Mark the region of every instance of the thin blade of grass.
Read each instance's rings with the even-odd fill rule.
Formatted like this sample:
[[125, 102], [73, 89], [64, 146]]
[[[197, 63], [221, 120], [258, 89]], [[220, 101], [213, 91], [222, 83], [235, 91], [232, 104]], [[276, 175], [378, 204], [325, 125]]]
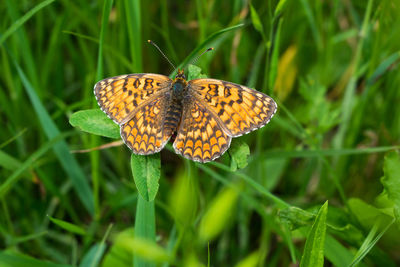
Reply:
[[[262, 156], [264, 158], [308, 158], [326, 156], [337, 156], [352, 155], [367, 154], [387, 152], [387, 151], [399, 149], [399, 146], [385, 146], [383, 147], [358, 148], [350, 149], [334, 149], [318, 150], [284, 151], [269, 151], [265, 152]], [[251, 161], [257, 158], [252, 158]]]
[[0, 45], [2, 45], [5, 40], [17, 30], [28, 20], [39, 11], [50, 4], [56, 0], [45, 0], [37, 5], [16, 21], [4, 32], [2, 36], [0, 36]]
[[[94, 208], [93, 195], [88, 182], [86, 179], [85, 175], [75, 158], [70, 152], [67, 144], [65, 141], [61, 141], [54, 145], [53, 149], [63, 168], [68, 175], [78, 196], [89, 213], [93, 215], [94, 213]], [[12, 59], [27, 93], [41, 124], [42, 128], [49, 139], [55, 138], [56, 136], [60, 135], [60, 132], [56, 125], [44, 107], [34, 89], [19, 65], [12, 56]]]
[[106, 250], [106, 246], [105, 242], [108, 237], [110, 232], [113, 225], [111, 223], [107, 229], [107, 230], [100, 243], [97, 243], [93, 246], [91, 248], [82, 259], [82, 260], [79, 266], [82, 267], [94, 267], [99, 266], [101, 258], [102, 258], [104, 253]]
[[[177, 68], [179, 69], [184, 67], [200, 53], [203, 49], [208, 48], [211, 44], [219, 39], [221, 35], [227, 32], [235, 30], [240, 28], [244, 26], [244, 24], [239, 24], [234, 26], [223, 29], [214, 33], [207, 38], [199, 45], [179, 64]], [[177, 72], [177, 70], [175, 70], [171, 73], [170, 77], [175, 76]]]
[[5, 265], [8, 266], [21, 267], [25, 266], [36, 267], [71, 267], [71, 265], [58, 264], [46, 261], [38, 260], [28, 256], [22, 254], [18, 254], [9, 252], [2, 252], [4, 251], [0, 252], [0, 262]]
[[350, 121], [353, 111], [355, 98], [355, 94], [357, 83], [358, 76], [360, 75], [359, 71], [361, 60], [362, 50], [364, 46], [364, 41], [365, 37], [368, 27], [372, 9], [373, 0], [369, 0], [363, 22], [360, 35], [360, 40], [357, 46], [352, 64], [352, 71], [350, 79], [346, 87], [342, 105], [341, 123], [339, 127], [338, 131], [334, 139], [334, 143], [335, 148], [341, 148], [343, 145], [345, 136], [347, 131], [349, 127]]
[[[96, 81], [99, 81], [103, 76], [103, 49], [106, 31], [113, 2], [113, 0], [105, 0], [103, 6], [101, 26], [100, 34], [99, 39], [99, 46], [97, 62]], [[99, 151], [92, 151], [90, 154], [92, 180], [93, 186], [93, 192], [94, 202], [96, 217], [100, 216], [99, 213], [99, 198], [100, 178], [101, 180], [99, 167], [100, 165], [100, 155]], [[100, 144], [98, 136], [92, 135], [90, 141], [91, 147], [96, 147]], [[94, 102], [94, 97], [92, 97], [93, 101], [93, 107], [97, 107], [97, 103]]]
[[388, 229], [392, 226], [395, 221], [394, 217], [393, 220], [385, 226], [385, 228], [380, 231], [376, 236], [376, 234], [379, 229], [382, 222], [382, 220], [378, 220], [374, 225], [370, 231], [368, 235], [354, 257], [353, 261], [350, 263], [349, 267], [357, 266], [361, 261], [369, 252], [376, 244]]
[[142, 30], [141, 21], [141, 5], [140, 0], [125, 0], [125, 7], [127, 24], [129, 40], [130, 44], [129, 46], [131, 51], [131, 55], [133, 67], [133, 72], [142, 72], [142, 35], [141, 28]]
[[1, 184], [0, 189], [0, 198], [2, 198], [21, 177], [20, 175], [25, 172], [28, 168], [32, 166], [35, 161], [36, 161], [42, 156], [50, 149], [52, 148], [59, 142], [63, 139], [70, 134], [65, 133], [57, 136], [53, 138], [46, 143], [29, 157], [26, 161], [19, 165], [18, 169], [14, 171], [12, 175], [11, 175]]
[[51, 220], [50, 221], [67, 231], [71, 233], [79, 234], [80, 235], [84, 235], [86, 234], [86, 230], [81, 227], [66, 221], [61, 220], [56, 218], [54, 218], [48, 215], [47, 217]]

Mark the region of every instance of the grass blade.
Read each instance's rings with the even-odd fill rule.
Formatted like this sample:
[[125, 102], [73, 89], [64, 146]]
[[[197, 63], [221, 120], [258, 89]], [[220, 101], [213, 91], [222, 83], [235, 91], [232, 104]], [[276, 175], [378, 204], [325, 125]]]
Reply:
[[39, 149], [28, 158], [25, 162], [20, 165], [19, 166], [17, 170], [3, 182], [2, 183], [0, 187], [0, 198], [4, 197], [5, 194], [11, 189], [12, 185], [16, 183], [21, 177], [19, 176], [23, 173], [30, 167], [34, 164], [33, 163], [46, 153], [49, 149], [53, 148], [57, 143], [67, 136], [67, 134], [64, 134], [57, 136], [46, 143]]
[[377, 231], [378, 231], [383, 220], [378, 220], [374, 225], [370, 231], [368, 235], [354, 257], [353, 261], [350, 263], [349, 267], [357, 266], [361, 261], [369, 252], [376, 244], [388, 229], [392, 226], [395, 221], [395, 219], [394, 219], [389, 223], [387, 224], [385, 228], [380, 231], [378, 235], [376, 235]]
[[0, 46], [2, 45], [5, 40], [17, 30], [28, 20], [39, 11], [50, 4], [56, 0], [46, 0], [37, 5], [20, 18], [16, 21], [6, 30], [2, 36], [0, 36]]
[[[234, 26], [223, 29], [214, 33], [207, 38], [190, 53], [181, 63], [177, 68], [182, 68], [186, 66], [189, 63], [204, 49], [209, 47], [212, 43], [217, 41], [224, 33], [232, 31], [240, 28], [244, 26], [244, 24], [239, 24]], [[177, 70], [176, 70], [169, 76], [175, 76], [177, 72]]]
[[314, 223], [308, 236], [306, 242], [303, 255], [299, 266], [311, 266], [316, 267], [320, 266], [322, 267], [324, 262], [324, 251], [326, 228], [326, 220], [328, 208], [328, 201], [326, 201], [324, 205], [320, 208]]
[[[87, 181], [84, 173], [77, 162], [74, 156], [70, 152], [67, 144], [65, 141], [61, 141], [54, 145], [53, 149], [63, 168], [68, 175], [78, 196], [89, 213], [93, 215], [94, 213], [94, 208], [93, 195], [90, 189], [88, 181]], [[45, 133], [49, 139], [55, 138], [57, 136], [61, 133], [44, 107], [31, 84], [30, 83], [19, 65], [13, 57], [14, 64], [17, 70], [26, 91], [28, 95]]]
[[125, 6], [127, 23], [128, 33], [130, 43], [131, 55], [133, 66], [133, 72], [142, 72], [142, 37], [141, 28], [142, 30], [141, 21], [141, 5], [140, 0], [125, 0]]
[[22, 254], [11, 253], [7, 252], [0, 252], [0, 262], [6, 266], [21, 267], [27, 266], [34, 267], [71, 267], [71, 265], [58, 264], [40, 260], [35, 259]]
[[55, 224], [67, 231], [73, 233], [81, 235], [85, 235], [86, 233], [86, 231], [82, 228], [74, 224], [52, 217], [48, 215], [48, 218]]
[[[263, 157], [268, 158], [308, 158], [326, 156], [334, 156], [355, 155], [364, 154], [379, 153], [386, 152], [392, 150], [399, 149], [399, 146], [386, 146], [382, 147], [358, 148], [350, 149], [335, 149], [317, 150], [283, 151], [269, 151], [264, 153]], [[257, 160], [254, 158], [250, 160]]]

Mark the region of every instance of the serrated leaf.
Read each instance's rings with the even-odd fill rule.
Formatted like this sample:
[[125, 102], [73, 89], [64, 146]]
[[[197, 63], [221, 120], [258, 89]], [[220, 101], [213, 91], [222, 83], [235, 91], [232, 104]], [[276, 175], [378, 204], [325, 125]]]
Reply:
[[133, 177], [137, 188], [140, 194], [146, 201], [150, 201], [154, 200], [158, 190], [159, 184], [158, 182], [160, 177], [160, 167], [161, 169], [160, 153], [155, 154], [146, 156], [140, 155], [132, 154], [131, 159], [131, 165]]
[[201, 68], [197, 66], [190, 64], [188, 66], [188, 81], [195, 79], [202, 78], [206, 78], [208, 77], [204, 74], [201, 74]]
[[323, 206], [320, 209], [315, 220], [313, 225], [309, 233], [306, 241], [304, 250], [300, 264], [300, 266], [312, 266], [314, 267], [323, 266], [324, 260], [324, 251], [326, 228], [326, 220], [328, 208], [328, 201], [327, 200]]
[[231, 170], [234, 171], [237, 169], [241, 169], [246, 167], [248, 164], [248, 157], [250, 154], [250, 150], [248, 145], [244, 142], [239, 140], [236, 141], [236, 140], [231, 143], [231, 145], [229, 149], [229, 153], [231, 157]]
[[399, 153], [396, 151], [392, 151], [385, 154], [384, 165], [384, 176], [381, 180], [381, 182], [384, 187], [389, 199], [394, 202], [394, 213], [397, 220], [399, 220], [400, 212], [400, 162]]
[[71, 125], [78, 128], [83, 131], [93, 134], [117, 139], [120, 138], [120, 131], [119, 126], [112, 121], [104, 112], [99, 109], [92, 109], [88, 110], [83, 110], [76, 112], [72, 114], [69, 121]]
[[87, 234], [86, 233], [86, 231], [82, 228], [74, 224], [58, 219], [48, 216], [49, 219], [55, 224], [69, 232], [78, 234], [83, 235]]
[[279, 217], [282, 222], [288, 225], [290, 230], [294, 230], [300, 227], [304, 226], [309, 225], [311, 221], [315, 218], [315, 215], [302, 209], [295, 207], [291, 207], [284, 209], [282, 209], [279, 213]]

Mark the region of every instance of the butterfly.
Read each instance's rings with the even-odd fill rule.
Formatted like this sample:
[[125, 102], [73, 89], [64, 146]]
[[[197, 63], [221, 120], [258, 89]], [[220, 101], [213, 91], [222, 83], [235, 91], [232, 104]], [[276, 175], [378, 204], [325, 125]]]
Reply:
[[168, 142], [172, 136], [176, 135], [173, 145], [175, 152], [188, 159], [199, 162], [209, 162], [221, 156], [229, 148], [232, 137], [237, 137], [257, 129], [267, 124], [276, 112], [277, 106], [272, 98], [260, 92], [242, 85], [215, 79], [204, 78], [187, 81], [183, 70], [179, 70], [174, 80], [164, 75], [148, 73], [128, 74], [107, 78], [96, 83], [94, 87], [94, 94], [101, 109], [116, 123], [120, 126], [120, 134], [126, 145], [136, 154], [147, 155], [159, 152]]

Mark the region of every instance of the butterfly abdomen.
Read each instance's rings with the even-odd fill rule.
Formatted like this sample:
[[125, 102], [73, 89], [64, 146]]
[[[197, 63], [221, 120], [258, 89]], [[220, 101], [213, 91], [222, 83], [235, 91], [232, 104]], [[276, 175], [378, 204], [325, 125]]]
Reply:
[[182, 114], [183, 107], [182, 102], [180, 100], [173, 97], [168, 108], [165, 116], [164, 127], [164, 134], [171, 136], [173, 133], [177, 131], [178, 127]]

